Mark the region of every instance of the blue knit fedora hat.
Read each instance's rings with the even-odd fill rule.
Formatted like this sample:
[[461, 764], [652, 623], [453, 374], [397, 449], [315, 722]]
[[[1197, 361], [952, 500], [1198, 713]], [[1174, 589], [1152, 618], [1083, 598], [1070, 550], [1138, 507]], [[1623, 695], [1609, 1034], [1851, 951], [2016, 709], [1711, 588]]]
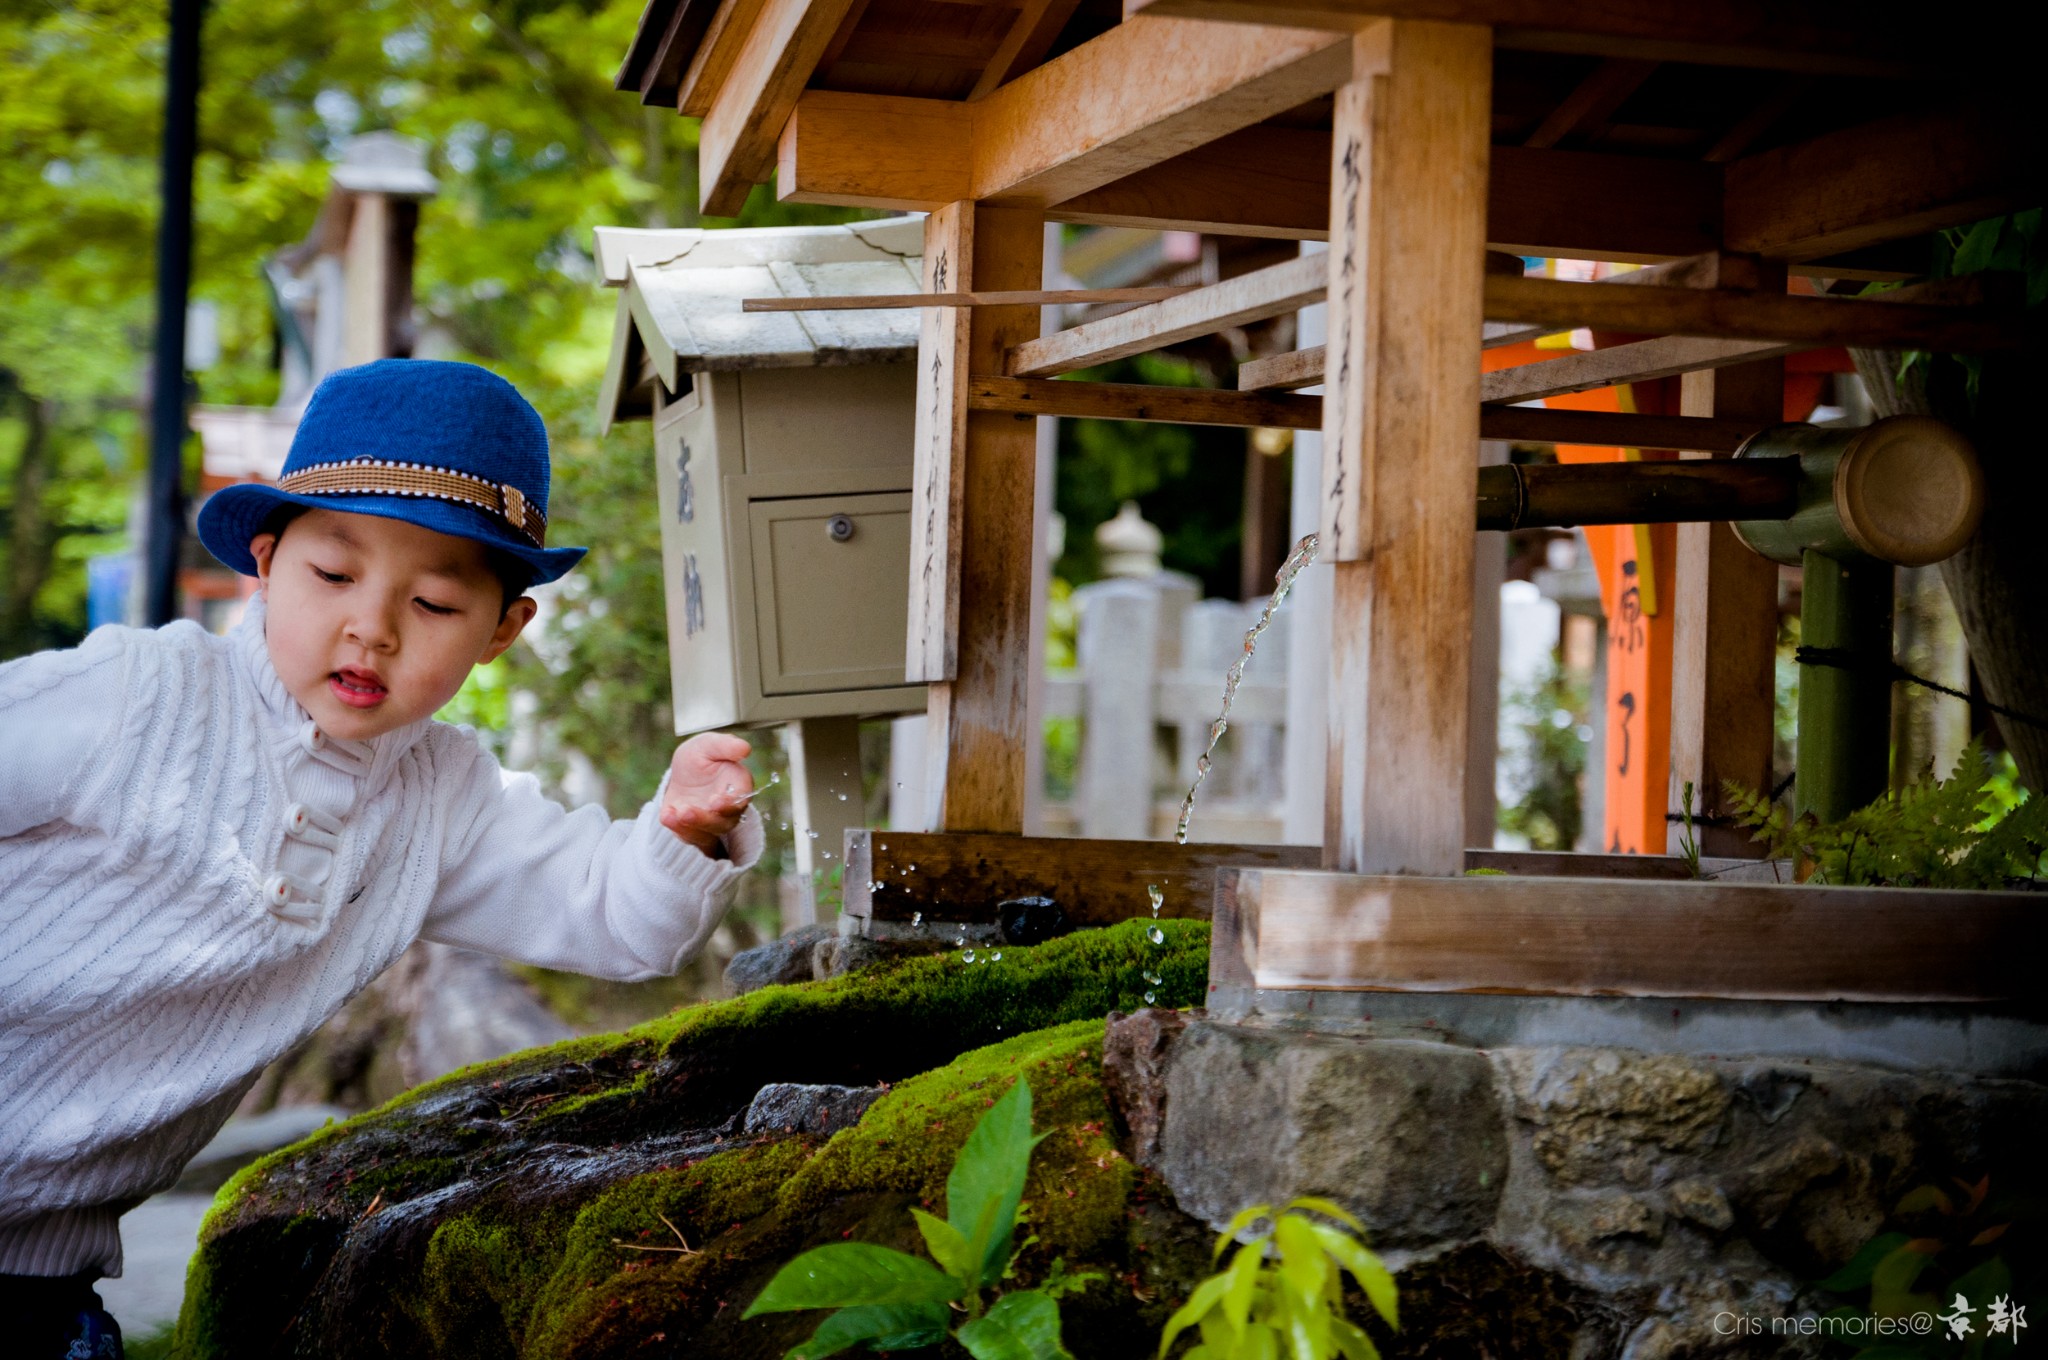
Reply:
[[201, 508], [197, 527], [203, 543], [215, 557], [241, 574], [259, 574], [248, 544], [274, 509], [287, 504], [382, 516], [483, 543], [529, 566], [534, 584], [557, 580], [585, 555], [584, 547], [545, 547], [550, 471], [546, 428], [534, 408], [504, 379], [476, 365], [432, 360], [386, 359], [332, 373], [317, 387], [301, 419], [278, 485], [238, 484], [214, 493]]

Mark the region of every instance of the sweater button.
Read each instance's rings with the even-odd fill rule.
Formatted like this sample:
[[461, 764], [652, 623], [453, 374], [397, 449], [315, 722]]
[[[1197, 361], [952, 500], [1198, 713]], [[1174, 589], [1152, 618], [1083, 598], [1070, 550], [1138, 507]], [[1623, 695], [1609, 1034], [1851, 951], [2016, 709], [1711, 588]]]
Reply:
[[270, 876], [262, 885], [262, 895], [267, 905], [275, 910], [288, 907], [291, 903], [290, 881], [284, 873], [278, 873]]
[[302, 730], [299, 742], [309, 754], [321, 751], [326, 746], [326, 739], [324, 734], [315, 723], [309, 721]]

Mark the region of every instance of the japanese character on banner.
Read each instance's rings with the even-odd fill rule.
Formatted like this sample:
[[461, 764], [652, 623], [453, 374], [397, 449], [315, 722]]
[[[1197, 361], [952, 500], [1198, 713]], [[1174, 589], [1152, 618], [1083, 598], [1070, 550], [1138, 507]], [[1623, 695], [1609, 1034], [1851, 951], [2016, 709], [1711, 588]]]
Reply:
[[2019, 1332], [2025, 1328], [2024, 1306], [2015, 1306], [2010, 1303], [2009, 1296], [2000, 1295], [1987, 1306], [1985, 1322], [1991, 1335], [2004, 1335], [2009, 1328], [2016, 1343]]
[[1963, 1294], [1957, 1293], [1948, 1313], [1937, 1314], [1937, 1319], [1947, 1325], [1953, 1338], [1960, 1340], [1970, 1335], [1973, 1329], [1970, 1315], [1974, 1311]]

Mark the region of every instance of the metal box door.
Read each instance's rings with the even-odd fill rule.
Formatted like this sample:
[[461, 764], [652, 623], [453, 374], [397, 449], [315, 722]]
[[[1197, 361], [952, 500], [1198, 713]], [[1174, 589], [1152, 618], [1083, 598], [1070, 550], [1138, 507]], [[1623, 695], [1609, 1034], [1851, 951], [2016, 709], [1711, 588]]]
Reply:
[[748, 504], [756, 622], [762, 695], [787, 695], [904, 685], [911, 498], [906, 492], [753, 501]]

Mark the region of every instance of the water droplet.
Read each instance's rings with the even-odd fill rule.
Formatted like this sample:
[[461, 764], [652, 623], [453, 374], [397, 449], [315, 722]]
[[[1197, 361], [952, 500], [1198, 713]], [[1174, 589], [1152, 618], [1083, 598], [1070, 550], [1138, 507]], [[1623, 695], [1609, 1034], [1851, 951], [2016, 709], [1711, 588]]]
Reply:
[[956, 947], [963, 946], [966, 944], [964, 933], [956, 937], [955, 943]]
[[1148, 940], [1155, 945], [1164, 943], [1165, 935], [1162, 928], [1155, 924], [1148, 928], [1146, 932]]
[[963, 961], [969, 964], [974, 964], [977, 960], [977, 952], [970, 948], [963, 951]]
[[1163, 975], [1148, 970], [1143, 971], [1141, 975], [1146, 983], [1156, 986], [1163, 984]]
[[841, 793], [837, 794], [837, 800], [843, 802], [848, 801], [848, 795], [842, 791]]
[[814, 840], [819, 839], [819, 832], [814, 829], [809, 829], [804, 833], [809, 839]]
[[884, 889], [885, 885], [882, 880], [872, 880], [869, 886], [870, 892], [878, 892]]
[[789, 823], [786, 821], [779, 821], [779, 829], [787, 832], [790, 828]]
[[914, 863], [908, 866], [908, 871], [915, 871], [917, 867]]
[[921, 927], [923, 921], [922, 912], [914, 912], [911, 924], [914, 927]]
[[1163, 891], [1157, 884], [1147, 884], [1147, 892], [1150, 904], [1152, 918], [1157, 918], [1163, 903]]
[[1155, 1004], [1157, 999], [1156, 994], [1149, 990], [1143, 994], [1143, 1001], [1148, 1005]]
[[1002, 952], [998, 950], [991, 953], [989, 957], [991, 961], [1000, 961], [1003, 957]]

